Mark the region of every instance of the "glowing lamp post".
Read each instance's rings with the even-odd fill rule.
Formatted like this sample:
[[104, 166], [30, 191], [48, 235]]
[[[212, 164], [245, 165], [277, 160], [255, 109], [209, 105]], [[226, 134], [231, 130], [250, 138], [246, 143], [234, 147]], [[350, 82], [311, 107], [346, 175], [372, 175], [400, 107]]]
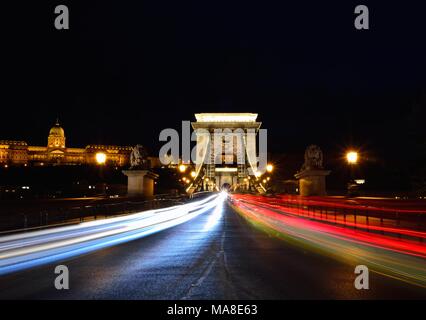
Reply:
[[347, 151], [346, 157], [348, 164], [353, 165], [357, 163], [358, 161], [358, 153], [354, 151], [349, 151], [348, 153]]
[[96, 154], [96, 162], [100, 165], [102, 165], [106, 163], [106, 154], [101, 152]]
[[[103, 166], [106, 162], [106, 160], [107, 158], [105, 153], [101, 152], [97, 153], [96, 152], [95, 158], [98, 165], [101, 166], [100, 169], [100, 176], [102, 182], [104, 179]], [[106, 192], [106, 184], [104, 183], [102, 183], [103, 187], [103, 194], [107, 193]]]
[[268, 164], [266, 167], [267, 172], [270, 173], [272, 172], [274, 168], [272, 164]]
[[356, 193], [357, 191], [357, 187], [358, 187], [356, 183], [354, 185], [354, 167], [358, 162], [359, 159], [358, 152], [354, 151], [348, 151], [346, 154], [346, 158], [348, 165], [349, 163], [350, 176], [350, 180], [348, 184], [348, 194], [351, 195]]

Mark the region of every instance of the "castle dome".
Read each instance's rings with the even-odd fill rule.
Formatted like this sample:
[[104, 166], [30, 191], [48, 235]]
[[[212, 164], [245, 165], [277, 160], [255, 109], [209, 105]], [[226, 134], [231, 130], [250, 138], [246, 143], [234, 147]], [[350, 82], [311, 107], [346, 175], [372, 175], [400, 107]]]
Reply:
[[60, 126], [59, 121], [57, 120], [55, 125], [50, 129], [49, 134], [50, 136], [65, 137], [64, 129]]
[[64, 130], [60, 125], [58, 120], [57, 120], [55, 125], [50, 129], [48, 139], [48, 147], [51, 148], [65, 148], [65, 135]]

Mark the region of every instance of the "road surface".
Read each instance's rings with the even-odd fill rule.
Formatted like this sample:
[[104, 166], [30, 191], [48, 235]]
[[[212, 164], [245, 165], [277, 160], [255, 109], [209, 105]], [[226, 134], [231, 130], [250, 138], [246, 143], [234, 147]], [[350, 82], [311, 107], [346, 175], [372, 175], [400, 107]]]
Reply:
[[[370, 289], [359, 291], [354, 288], [354, 265], [345, 264], [319, 254], [301, 249], [256, 229], [224, 202], [224, 203], [182, 224], [136, 240], [113, 246], [55, 263], [0, 276], [0, 299], [189, 299], [365, 299], [426, 298], [426, 289], [415, 286], [374, 273], [370, 273]], [[70, 272], [70, 290], [57, 290], [54, 286], [54, 267], [60, 264], [66, 265]]]

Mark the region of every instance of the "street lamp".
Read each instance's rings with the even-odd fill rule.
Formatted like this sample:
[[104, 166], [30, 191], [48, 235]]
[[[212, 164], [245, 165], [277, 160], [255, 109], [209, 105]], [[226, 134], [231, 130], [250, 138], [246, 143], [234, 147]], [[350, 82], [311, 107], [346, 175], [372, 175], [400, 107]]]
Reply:
[[358, 161], [358, 153], [354, 151], [349, 151], [348, 153], [347, 151], [346, 158], [348, 163], [351, 164], [356, 164]]
[[191, 172], [191, 177], [194, 178], [196, 177], [196, 172], [194, 171]]
[[348, 191], [348, 195], [353, 195], [357, 193], [358, 185], [357, 183], [354, 183], [354, 176], [355, 176], [354, 172], [355, 166], [358, 162], [358, 152], [351, 150], [346, 153], [346, 158], [347, 162], [349, 165], [350, 175], [350, 179], [347, 185]]
[[183, 173], [184, 172], [186, 171], [186, 166], [183, 164], [182, 163], [179, 167], [179, 171]]
[[[104, 174], [103, 172], [105, 163], [106, 163], [107, 158], [106, 154], [102, 152], [98, 152], [97, 154], [96, 152], [95, 158], [98, 165], [100, 166], [99, 175], [101, 181], [103, 186], [103, 190], [102, 191], [105, 196], [106, 193], [106, 185], [104, 182]], [[95, 188], [94, 186], [93, 189]]]
[[106, 154], [101, 152], [100, 152], [96, 154], [96, 160], [99, 165], [105, 164], [106, 160]]
[[269, 173], [273, 171], [274, 168], [272, 164], [267, 164], [266, 169], [268, 173], [269, 171]]

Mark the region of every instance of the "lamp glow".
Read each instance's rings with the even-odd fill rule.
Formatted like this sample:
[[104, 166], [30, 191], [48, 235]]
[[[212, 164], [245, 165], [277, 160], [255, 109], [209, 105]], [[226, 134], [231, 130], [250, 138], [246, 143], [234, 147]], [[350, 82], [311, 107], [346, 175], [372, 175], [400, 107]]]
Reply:
[[356, 164], [358, 160], [358, 153], [354, 151], [350, 151], [346, 153], [347, 162], [350, 164]]
[[96, 160], [98, 164], [105, 164], [106, 160], [106, 154], [101, 152], [99, 153], [97, 153], [96, 156]]

